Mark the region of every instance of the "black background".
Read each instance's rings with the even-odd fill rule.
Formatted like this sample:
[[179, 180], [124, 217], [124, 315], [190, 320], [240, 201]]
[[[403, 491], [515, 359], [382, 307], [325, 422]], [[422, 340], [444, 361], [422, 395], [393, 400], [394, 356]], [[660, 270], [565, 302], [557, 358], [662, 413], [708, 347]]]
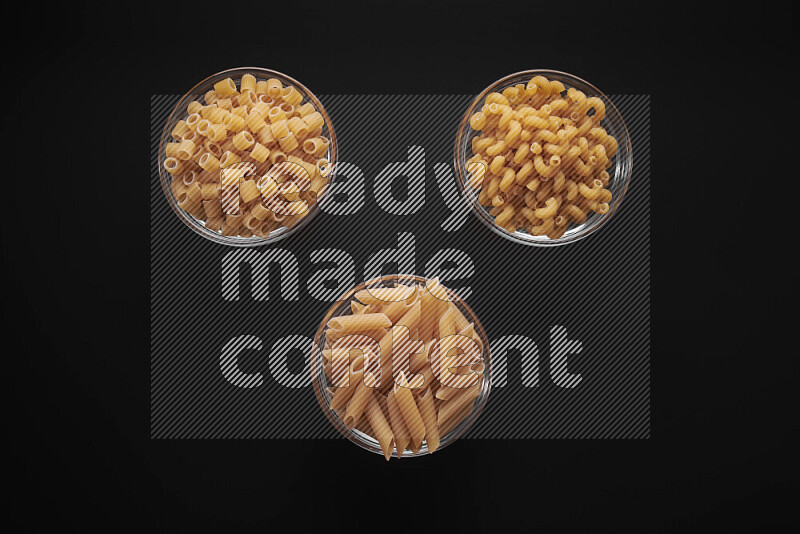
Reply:
[[[281, 3], [172, 6], [141, 2], [129, 7], [75, 3], [48, 8], [26, 4], [14, 24], [24, 31], [6, 47], [5, 129], [10, 136], [6, 185], [13, 198], [4, 204], [2, 255], [7, 284], [4, 299], [10, 403], [6, 419], [12, 519], [23, 529], [37, 531], [53, 520], [64, 527], [102, 526], [112, 531], [184, 531], [226, 526], [241, 529], [288, 523], [293, 528], [423, 530], [514, 526], [533, 529], [659, 532], [720, 528], [729, 531], [755, 531], [797, 520], [797, 510], [779, 501], [797, 489], [797, 477], [787, 458], [796, 416], [786, 405], [796, 367], [788, 352], [749, 351], [749, 342], [765, 335], [769, 317], [748, 301], [754, 281], [752, 238], [772, 232], [775, 221], [754, 225], [748, 188], [755, 174], [775, 177], [762, 150], [745, 151], [753, 127], [768, 129], [788, 120], [778, 92], [788, 90], [779, 73], [790, 69], [785, 50], [797, 42], [790, 4], [761, 4], [742, 11], [727, 6], [547, 2], [329, 4]], [[652, 439], [645, 441], [471, 441], [455, 445], [440, 456], [387, 464], [344, 441], [149, 441], [148, 274], [149, 96], [158, 93], [181, 94], [206, 74], [241, 65], [261, 65], [290, 73], [320, 93], [477, 93], [490, 81], [520, 69], [547, 67], [575, 73], [609, 93], [652, 94], [653, 200]], [[776, 109], [777, 120], [759, 123], [758, 116]]]

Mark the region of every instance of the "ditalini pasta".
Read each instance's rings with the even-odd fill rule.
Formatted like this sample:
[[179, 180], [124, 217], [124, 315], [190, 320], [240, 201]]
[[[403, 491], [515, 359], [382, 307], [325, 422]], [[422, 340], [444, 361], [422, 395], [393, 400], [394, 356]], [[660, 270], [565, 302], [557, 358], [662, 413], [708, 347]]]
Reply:
[[575, 88], [566, 88], [563, 83], [536, 75], [526, 84], [519, 84], [488, 94], [481, 109], [469, 118], [470, 127], [479, 133], [472, 140], [472, 156], [466, 162], [467, 180], [470, 187], [479, 191], [477, 201], [487, 209], [497, 225], [509, 232], [523, 231], [557, 240], [574, 224], [583, 224], [592, 212], [603, 214], [608, 212], [612, 194], [608, 188], [610, 177], [608, 170], [617, 151], [617, 142], [601, 125], [605, 115], [605, 104], [600, 98], [590, 97]]
[[476, 331], [476, 325], [467, 318], [437, 278], [420, 283], [408, 280], [393, 287], [370, 287], [356, 292], [345, 314], [330, 318], [324, 326], [321, 359], [330, 409], [347, 429], [364, 432], [377, 440], [387, 460], [395, 453], [399, 459], [407, 449], [416, 452], [426, 443], [429, 452], [434, 453], [445, 436], [470, 414], [486, 380], [483, 342]]
[[[173, 141], [165, 144], [164, 168], [172, 177], [172, 189], [179, 207], [197, 220], [204, 222], [206, 229], [226, 236], [265, 237], [282, 227], [292, 227], [305, 217], [319, 200], [330, 180], [328, 149], [331, 143], [323, 134], [324, 118], [312, 101], [303, 103], [303, 95], [293, 86], [285, 86], [277, 79], [260, 80], [246, 73], [238, 82], [229, 77], [217, 82], [211, 90], [187, 106], [186, 116], [177, 121], [170, 133]], [[198, 201], [190, 187], [195, 182], [205, 194]]]

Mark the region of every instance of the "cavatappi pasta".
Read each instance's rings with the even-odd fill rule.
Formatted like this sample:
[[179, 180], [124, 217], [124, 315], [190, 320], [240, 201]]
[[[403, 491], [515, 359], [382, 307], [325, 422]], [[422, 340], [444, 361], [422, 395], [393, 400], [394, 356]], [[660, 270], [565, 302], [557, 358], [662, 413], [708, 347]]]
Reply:
[[188, 104], [185, 116], [177, 121], [171, 132], [172, 141], [166, 143], [163, 166], [172, 177], [171, 188], [179, 207], [194, 218], [204, 222], [206, 229], [228, 236], [265, 237], [282, 227], [292, 227], [305, 217], [324, 192], [329, 182], [330, 165], [327, 157], [331, 141], [323, 135], [324, 117], [311, 101], [303, 103], [303, 95], [293, 86], [285, 86], [276, 78], [261, 80], [250, 74], [244, 74], [238, 84], [231, 77], [219, 81], [203, 97]]
[[518, 84], [487, 95], [483, 107], [469, 118], [469, 125], [480, 134], [472, 138], [472, 156], [466, 162], [469, 187], [479, 191], [477, 201], [487, 209], [497, 225], [511, 233], [520, 230], [558, 240], [573, 224], [581, 225], [593, 213], [608, 213], [612, 194], [608, 187], [610, 179], [608, 170], [617, 151], [617, 142], [601, 125], [605, 115], [605, 104], [599, 97], [590, 97], [575, 88], [567, 88], [563, 83], [536, 75], [526, 84]]
[[350, 314], [330, 318], [325, 327], [321, 361], [331, 410], [348, 429], [356, 429], [376, 438], [387, 460], [395, 453], [399, 459], [407, 449], [417, 453], [425, 443], [430, 453], [436, 452], [442, 438], [471, 413], [485, 380], [482, 341], [474, 326], [450, 298], [437, 278], [422, 284], [410, 283], [389, 288], [375, 288], [359, 290], [350, 305]]

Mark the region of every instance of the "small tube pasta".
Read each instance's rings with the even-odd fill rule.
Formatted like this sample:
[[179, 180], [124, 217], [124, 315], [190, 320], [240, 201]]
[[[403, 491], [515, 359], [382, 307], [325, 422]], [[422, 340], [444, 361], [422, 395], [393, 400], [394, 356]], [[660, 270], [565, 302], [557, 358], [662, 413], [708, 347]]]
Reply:
[[253, 132], [257, 132], [266, 126], [266, 123], [263, 117], [257, 112], [250, 112], [247, 116], [245, 123], [248, 128]]
[[200, 167], [207, 172], [212, 173], [220, 168], [220, 162], [218, 158], [211, 153], [207, 152], [202, 155], [198, 161]]
[[270, 150], [259, 142], [256, 142], [252, 149], [250, 154], [251, 158], [257, 161], [262, 163], [266, 161], [270, 154]]
[[245, 180], [240, 183], [240, 192], [241, 198], [244, 203], [248, 203], [258, 198], [260, 195], [259, 189], [258, 189], [254, 180]]
[[292, 117], [287, 121], [287, 125], [290, 131], [296, 138], [300, 139], [304, 139], [308, 135], [309, 129], [308, 125], [299, 117]]
[[292, 86], [288, 86], [284, 88], [281, 94], [283, 101], [292, 106], [297, 106], [302, 100], [302, 95]]
[[[168, 131], [170, 139], [162, 144], [163, 170], [175, 177], [170, 186], [175, 200], [193, 217], [207, 221], [206, 230], [219, 232], [226, 236], [263, 237], [282, 227], [291, 228], [310, 212], [310, 206], [317, 202], [328, 184], [331, 165], [327, 158], [330, 142], [322, 135], [325, 119], [315, 100], [305, 102], [297, 87], [286, 86], [277, 78], [259, 79], [256, 72], [243, 74], [236, 82], [230, 77], [219, 79], [186, 106], [184, 116], [178, 116]], [[263, 181], [259, 178], [277, 165], [288, 161], [293, 162], [293, 168], [269, 181]], [[235, 176], [225, 174], [226, 170], [244, 163], [243, 158], [254, 170]], [[202, 189], [203, 193], [196, 202], [188, 196], [189, 187], [195, 184]], [[235, 214], [236, 218], [220, 216], [224, 214]], [[262, 196], [267, 204], [260, 202]]]
[[298, 148], [299, 144], [295, 135], [290, 132], [282, 138], [278, 138], [278, 142], [281, 149], [288, 153]]
[[237, 114], [231, 113], [224, 118], [223, 125], [228, 131], [235, 132], [239, 132], [243, 130], [246, 126], [245, 122], [245, 118]]
[[267, 86], [267, 94], [274, 98], [280, 97], [283, 86], [280, 80], [274, 78], [266, 80]]
[[304, 116], [304, 120], [309, 128], [309, 132], [312, 133], [321, 131], [324, 124], [324, 120], [323, 117], [319, 111], [315, 111]]
[[250, 132], [242, 131], [237, 134], [232, 138], [234, 146], [239, 150], [243, 151], [251, 147], [255, 142], [254, 138]]
[[180, 120], [176, 122], [171, 133], [172, 137], [177, 140], [181, 138], [184, 134], [190, 130], [189, 126], [185, 120]]
[[306, 139], [303, 143], [303, 151], [308, 154], [317, 154], [323, 146], [322, 138], [314, 138]]
[[211, 141], [216, 142], [220, 141], [224, 139], [226, 135], [226, 127], [222, 124], [210, 124], [207, 131], [207, 136]]
[[276, 105], [271, 108], [268, 113], [268, 117], [271, 123], [275, 123], [277, 122], [286, 120], [286, 114], [280, 106]]
[[257, 82], [255, 77], [251, 74], [246, 74], [242, 76], [240, 84], [241, 92], [243, 92], [247, 90], [251, 91], [255, 93], [256, 87]]
[[218, 217], [222, 216], [221, 204], [219, 199], [211, 199], [207, 200], [203, 200], [202, 203], [204, 210], [206, 214], [209, 218]]
[[170, 174], [175, 175], [179, 175], [182, 171], [183, 166], [181, 162], [177, 158], [173, 157], [167, 157], [164, 161], [164, 167]]
[[289, 133], [288, 126], [286, 120], [279, 120], [281, 121], [273, 122], [270, 126], [273, 135], [276, 139], [280, 139], [286, 137]]
[[234, 81], [230, 78], [227, 78], [218, 82], [214, 86], [214, 90], [218, 98], [224, 98], [232, 95], [237, 92], [237, 89]]
[[177, 158], [184, 161], [189, 160], [193, 153], [195, 149], [195, 145], [193, 141], [187, 140], [181, 141], [176, 149], [176, 154]]

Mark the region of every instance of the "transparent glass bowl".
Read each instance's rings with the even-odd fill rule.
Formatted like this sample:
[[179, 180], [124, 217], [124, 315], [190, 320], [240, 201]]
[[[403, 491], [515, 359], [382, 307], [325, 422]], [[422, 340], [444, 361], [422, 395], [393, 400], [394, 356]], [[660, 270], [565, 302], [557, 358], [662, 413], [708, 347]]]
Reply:
[[321, 134], [331, 140], [327, 153], [321, 156], [328, 160], [330, 169], [335, 169], [338, 153], [336, 136], [329, 116], [319, 100], [311, 91], [298, 81], [280, 72], [258, 67], [240, 67], [219, 72], [208, 77], [197, 84], [184, 95], [173, 109], [163, 129], [158, 152], [158, 168], [163, 191], [172, 209], [184, 223], [197, 233], [212, 241], [229, 246], [240, 247], [258, 246], [274, 242], [290, 235], [305, 227], [318, 212], [320, 200], [332, 190], [330, 186], [335, 179], [332, 171], [329, 177], [329, 185], [324, 193], [311, 208], [309, 213], [291, 228], [283, 227], [271, 232], [267, 237], [224, 236], [218, 231], [213, 231], [206, 228], [203, 221], [197, 219], [180, 208], [170, 185], [172, 177], [164, 168], [166, 144], [172, 141], [171, 133], [178, 120], [185, 119], [187, 115], [186, 108], [191, 101], [196, 100], [203, 102], [204, 94], [213, 89], [214, 84], [229, 77], [239, 86], [241, 77], [246, 74], [251, 74], [259, 80], [273, 78], [279, 79], [284, 86], [292, 84], [303, 97], [303, 102], [312, 102], [324, 119], [324, 123]]
[[[408, 285], [413, 284], [426, 284], [427, 278], [409, 275], [388, 275], [359, 285], [342, 295], [324, 316], [316, 333], [314, 349], [311, 360], [312, 382], [317, 400], [326, 416], [340, 434], [363, 449], [384, 456], [379, 444], [375, 438], [356, 429], [348, 429], [335, 413], [330, 409], [331, 395], [326, 391], [329, 384], [323, 368], [322, 352], [325, 348], [326, 326], [330, 319], [351, 313], [351, 303], [355, 298], [355, 293], [368, 287], [372, 288], [393, 283]], [[489, 340], [479, 320], [466, 303], [447, 288], [448, 296], [469, 321], [475, 324], [475, 332], [479, 335], [483, 345], [482, 359], [485, 366], [480, 393], [474, 402], [472, 411], [455, 427], [445, 435], [440, 436], [440, 443], [436, 453], [457, 440], [471, 427], [478, 418], [488, 398], [490, 392], [491, 362]], [[423, 445], [417, 453], [407, 450], [403, 454], [403, 458], [422, 456], [428, 454], [427, 442], [423, 440]], [[396, 447], [391, 457], [397, 457]]]
[[[596, 87], [573, 75], [559, 71], [541, 69], [518, 72], [505, 77], [495, 82], [481, 92], [466, 111], [460, 124], [456, 138], [454, 158], [457, 184], [462, 194], [468, 198], [474, 214], [495, 232], [515, 242], [535, 246], [556, 246], [575, 242], [591, 234], [608, 222], [622, 203], [630, 181], [632, 169], [632, 153], [630, 137], [626, 126], [619, 112], [610, 99]], [[471, 140], [480, 133], [473, 130], [469, 123], [470, 117], [483, 106], [487, 95], [517, 84], [526, 83], [533, 77], [539, 75], [545, 76], [549, 80], [559, 80], [568, 88], [573, 87], [585, 93], [587, 97], [599, 97], [606, 105], [606, 116], [600, 124], [618, 143], [618, 150], [612, 159], [613, 163], [607, 170], [611, 176], [608, 187], [613, 196], [607, 213], [601, 214], [591, 212], [585, 223], [573, 226], [558, 239], [551, 239], [546, 236], [536, 236], [520, 230], [512, 233], [498, 226], [486, 208], [477, 201], [479, 191], [469, 187], [465, 161], [472, 156]]]

